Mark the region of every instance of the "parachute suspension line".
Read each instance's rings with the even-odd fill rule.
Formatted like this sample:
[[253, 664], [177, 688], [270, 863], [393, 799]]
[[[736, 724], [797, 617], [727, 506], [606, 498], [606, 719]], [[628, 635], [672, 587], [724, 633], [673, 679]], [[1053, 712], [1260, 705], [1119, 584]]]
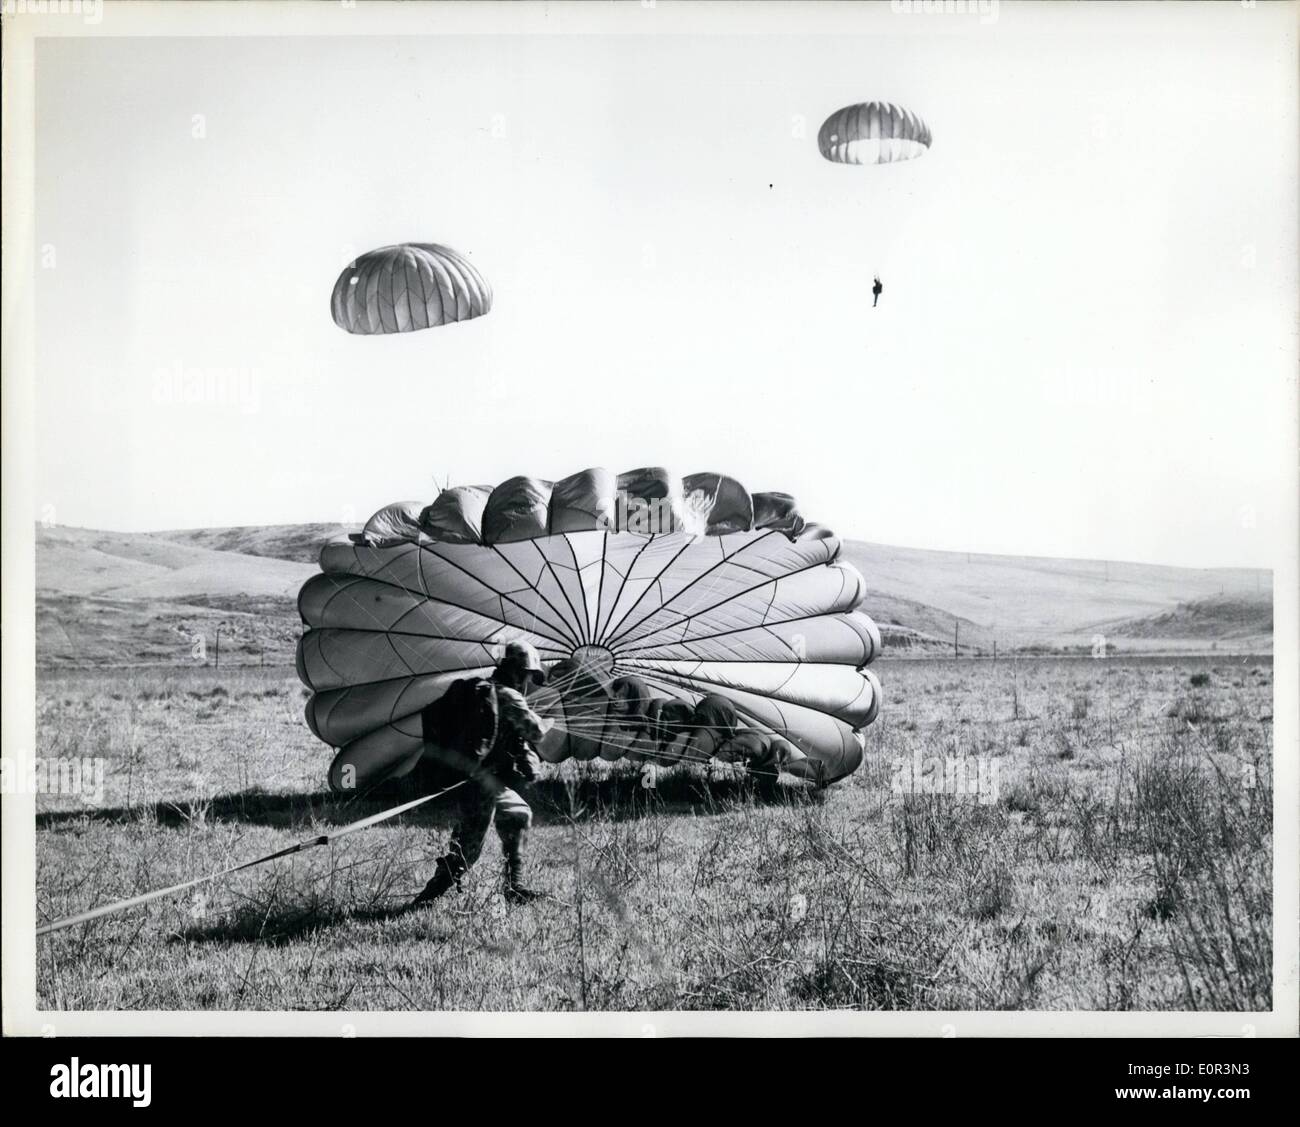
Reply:
[[[662, 577], [667, 573], [690, 546], [690, 542], [686, 540], [671, 558], [664, 562], [651, 581], [647, 582], [640, 594], [620, 617], [616, 623], [611, 619], [599, 642], [613, 650], [619, 638], [625, 631], [625, 625], [628, 619], [649, 593], [657, 587], [661, 590]], [[709, 567], [710, 571], [728, 561], [729, 556]], [[656, 611], [652, 610], [649, 614], [637, 620], [637, 626]], [[646, 548], [656, 539], [653, 535], [646, 539]], [[701, 577], [686, 585], [690, 586]], [[626, 584], [627, 575], [623, 579]], [[637, 557], [639, 560], [641, 552]]]
[[[601, 643], [612, 649], [618, 644], [620, 651], [624, 640], [651, 618], [660, 613], [698, 584], [704, 583], [710, 598], [717, 590], [715, 572], [725, 565], [737, 563], [737, 559], [744, 551], [757, 545], [764, 539], [781, 533], [766, 530], [764, 536], [742, 545], [735, 551], [725, 556], [635, 622], [629, 625], [627, 620], [640, 599], [620, 620], [614, 633], [603, 639]], [[697, 607], [688, 614], [683, 614], [675, 625], [679, 625], [694, 617], [698, 617], [737, 597], [757, 592], [768, 586], [773, 587], [768, 606], [776, 596], [776, 584], [781, 580], [826, 566], [833, 561], [822, 559], [788, 571], [777, 577], [766, 576], [752, 586], [732, 591], [718, 603]]]
[[367, 828], [438, 798], [463, 785], [470, 780], [463, 779], [439, 791], [399, 805], [349, 824], [333, 832], [306, 839], [288, 847], [256, 859], [228, 867], [211, 874], [142, 894], [44, 924], [36, 929], [36, 936], [44, 935], [184, 891], [238, 872], [313, 848], [328, 845], [341, 838]]
[[[532, 540], [531, 543], [568, 605], [572, 623], [575, 648], [587, 644], [585, 615], [581, 620], [565, 586], [556, 573], [553, 562], [539, 547], [537, 540]], [[565, 538], [575, 562], [575, 575], [580, 579], [580, 571], [576, 567], [576, 553], [573, 549], [571, 541]]]
[[[701, 754], [684, 749], [679, 753], [656, 749], [636, 748], [632, 752], [645, 760], [653, 760], [666, 766], [674, 766], [680, 764], [691, 764], [708, 767], [716, 760], [714, 756]], [[590, 739], [599, 738], [605, 731], [604, 725], [597, 724], [586, 730], [582, 726], [564, 725], [557, 722], [554, 726], [556, 730]], [[788, 771], [765, 769], [753, 767], [741, 760], [740, 762], [747, 774], [757, 777], [779, 778], [781, 774], [793, 774]], [[716, 761], [722, 765], [721, 759]]]
[[[608, 615], [603, 625], [598, 619], [597, 626], [597, 635], [602, 644], [609, 645], [608, 638], [614, 627], [613, 615], [622, 598], [628, 579], [633, 573], [642, 555], [653, 541], [654, 537], [650, 536], [645, 539], [628, 565], [626, 572], [621, 575], [618, 592], [610, 604]], [[605, 548], [608, 548], [608, 532], [605, 541]], [[603, 594], [603, 573], [602, 575], [602, 596]]]
[[[569, 645], [569, 641], [538, 629], [538, 623], [542, 622], [549, 630], [554, 630], [554, 624], [548, 621], [539, 619], [535, 611], [531, 612], [505, 592], [496, 591], [483, 582], [481, 578], [461, 565], [434, 550], [437, 544], [430, 545], [422, 544], [419, 551], [428, 553], [441, 562], [448, 565], [475, 582], [500, 601], [502, 618], [498, 619], [502, 627], [509, 629], [523, 629], [514, 627], [504, 616], [504, 604], [508, 603], [530, 617], [533, 624], [527, 628], [529, 632], [537, 635], [562, 648]], [[452, 606], [462, 610], [472, 610], [473, 608], [438, 598], [428, 592], [423, 570], [423, 558], [421, 557], [420, 577], [424, 595], [427, 601]], [[562, 615], [546, 600], [547, 605], [561, 620], [561, 629], [555, 633], [563, 633]], [[494, 546], [493, 550], [500, 557], [500, 553]]]
[[[591, 618], [593, 639], [601, 637], [601, 630], [600, 617], [608, 558], [609, 532], [607, 531], [602, 534], [600, 577], [596, 598], [595, 617]], [[584, 601], [585, 599], [585, 586], [584, 588]]]
[[[692, 754], [684, 754], [679, 757], [673, 757], [661, 752], [639, 751], [638, 754], [648, 761], [654, 761], [655, 766], [671, 767], [686, 764], [709, 768], [714, 761], [709, 757]], [[778, 770], [752, 767], [741, 762], [745, 775], [755, 778], [779, 779], [782, 774], [791, 774], [795, 779], [800, 776]], [[555, 811], [563, 813], [563, 809], [553, 800], [540, 792], [535, 791], [530, 797], [549, 806]], [[732, 764], [723, 764], [719, 762], [719, 766], [732, 766]]]
[[[567, 638], [552, 638], [549, 634], [544, 636], [560, 645], [569, 645], [575, 648], [582, 644], [572, 630], [569, 624], [565, 622], [563, 614], [540, 589], [535, 591], [540, 600], [556, 615], [557, 624], [546, 622], [547, 627], [567, 636]], [[496, 557], [501, 559], [527, 586], [529, 581], [513, 562], [503, 554], [497, 544], [493, 544], [491, 548]], [[501, 598], [527, 613], [527, 608], [511, 597], [509, 593], [501, 592], [493, 592]], [[459, 565], [452, 565], [472, 578], [479, 578]], [[534, 610], [530, 615], [535, 625], [539, 620]], [[436, 557], [450, 563], [451, 561], [433, 551]], [[534, 626], [530, 628], [530, 632], [541, 633]], [[551, 571], [552, 576], [558, 584], [558, 577]], [[479, 581], [484, 587], [488, 586], [480, 580]], [[503, 623], [508, 628], [510, 623]]]
[[588, 603], [586, 587], [582, 577], [582, 567], [579, 563], [577, 556], [576, 549], [570, 536], [565, 535], [564, 540], [569, 549], [574, 565], [574, 573], [578, 583], [578, 588], [582, 598], [582, 615], [578, 623], [583, 641], [583, 645], [591, 645], [595, 640], [590, 636], [591, 609]]

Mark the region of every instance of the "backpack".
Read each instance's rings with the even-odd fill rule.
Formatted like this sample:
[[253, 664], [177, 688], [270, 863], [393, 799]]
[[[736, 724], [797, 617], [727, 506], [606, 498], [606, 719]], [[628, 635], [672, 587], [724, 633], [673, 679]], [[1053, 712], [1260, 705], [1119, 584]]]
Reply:
[[444, 694], [421, 712], [422, 736], [426, 745], [433, 745], [446, 753], [445, 758], [466, 773], [473, 771], [487, 760], [496, 746], [499, 726], [498, 702], [495, 682], [479, 678], [463, 678], [452, 683]]

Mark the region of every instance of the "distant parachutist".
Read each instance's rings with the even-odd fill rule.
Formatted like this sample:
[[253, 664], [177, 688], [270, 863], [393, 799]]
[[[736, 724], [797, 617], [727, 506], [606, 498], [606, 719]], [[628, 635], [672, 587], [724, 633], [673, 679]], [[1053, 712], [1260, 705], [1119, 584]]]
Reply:
[[873, 298], [873, 309], [877, 304], [880, 296], [883, 291], [883, 286], [878, 274], [874, 278], [874, 283], [872, 288]]

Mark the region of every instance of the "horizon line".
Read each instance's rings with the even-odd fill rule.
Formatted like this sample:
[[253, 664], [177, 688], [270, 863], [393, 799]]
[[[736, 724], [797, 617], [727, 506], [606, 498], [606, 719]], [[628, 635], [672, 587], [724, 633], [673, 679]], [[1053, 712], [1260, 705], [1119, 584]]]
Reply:
[[[1018, 551], [996, 551], [897, 544], [834, 533], [842, 543], [867, 545], [871, 547], [990, 559], [1039, 560], [1088, 564], [1174, 568], [1191, 571], [1214, 572], [1225, 571], [1258, 572], [1272, 576], [1277, 568], [1246, 564], [1199, 565], [1173, 562], [1129, 559], [1110, 557], [1068, 556]], [[315, 520], [250, 524], [209, 524], [149, 529], [115, 529], [55, 522], [47, 523], [38, 520], [33, 523], [37, 529], [65, 528], [78, 531], [107, 533], [117, 535], [154, 536], [174, 533], [245, 529], [290, 528], [321, 525], [360, 531], [366, 522], [355, 522], [355, 526], [339, 521]]]

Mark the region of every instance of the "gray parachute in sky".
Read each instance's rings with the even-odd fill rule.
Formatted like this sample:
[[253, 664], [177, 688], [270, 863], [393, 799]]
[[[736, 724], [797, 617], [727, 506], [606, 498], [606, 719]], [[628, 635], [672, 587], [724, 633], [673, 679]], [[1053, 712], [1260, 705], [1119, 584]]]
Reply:
[[818, 131], [818, 146], [822, 156], [833, 163], [857, 165], [875, 165], [915, 159], [928, 151], [932, 139], [928, 125], [913, 113], [894, 104], [873, 101], [844, 107], [829, 116]]
[[364, 335], [403, 333], [475, 318], [487, 313], [492, 307], [492, 289], [479, 271], [465, 257], [450, 248], [435, 244], [407, 243], [384, 247], [364, 254], [342, 271], [333, 289], [331, 311], [334, 322], [349, 333]]

